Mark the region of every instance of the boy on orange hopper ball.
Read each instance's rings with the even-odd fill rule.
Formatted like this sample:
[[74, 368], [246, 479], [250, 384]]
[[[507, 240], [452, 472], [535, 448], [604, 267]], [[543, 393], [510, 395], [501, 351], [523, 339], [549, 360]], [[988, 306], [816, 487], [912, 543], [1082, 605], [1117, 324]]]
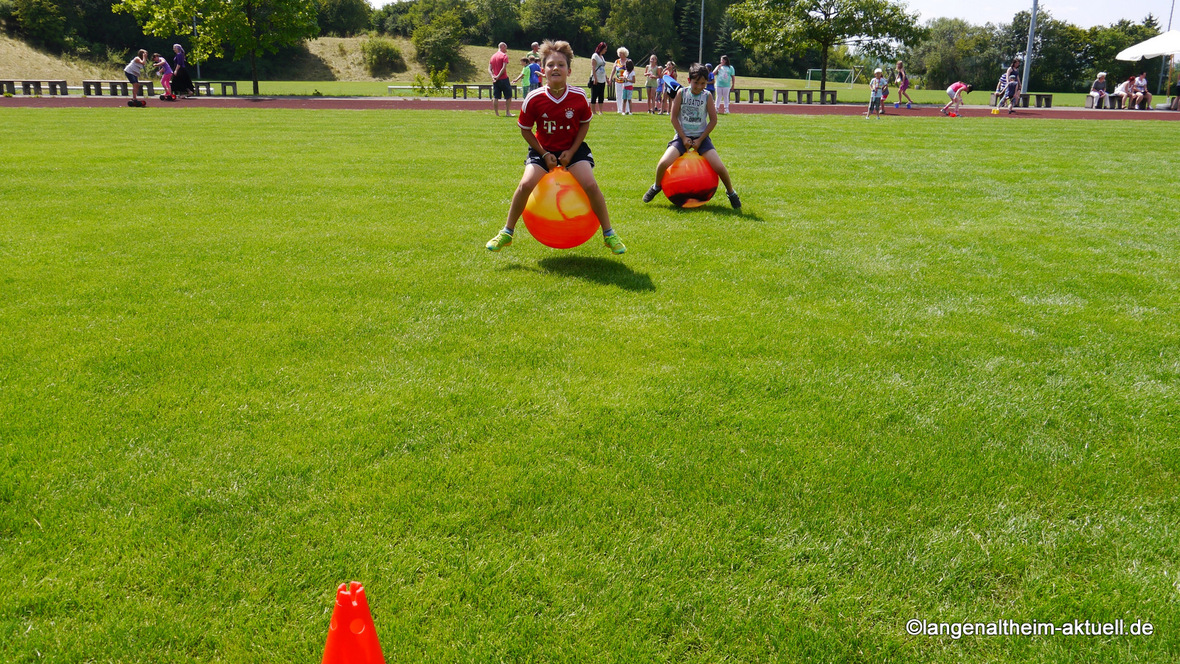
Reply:
[[566, 85], [574, 52], [567, 42], [546, 40], [540, 49], [546, 84], [530, 93], [523, 103], [518, 120], [522, 136], [529, 147], [523, 175], [513, 195], [505, 227], [485, 245], [488, 250], [495, 252], [512, 244], [515, 227], [523, 212], [530, 194], [545, 174], [559, 165], [565, 167], [583, 188], [601, 225], [605, 245], [616, 254], [623, 254], [627, 249], [611, 226], [605, 199], [593, 175], [594, 160], [589, 146], [584, 141], [593, 115], [583, 89]]
[[695, 62], [689, 69], [689, 85], [681, 87], [673, 100], [670, 116], [676, 134], [658, 163], [655, 182], [643, 196], [643, 202], [648, 203], [660, 193], [665, 172], [675, 161], [689, 149], [695, 149], [700, 156], [706, 159], [726, 188], [728, 198], [733, 208], [741, 208], [741, 202], [732, 184], [728, 170], [722, 162], [709, 137], [718, 122], [714, 98], [706, 89], [708, 74], [707, 67]]

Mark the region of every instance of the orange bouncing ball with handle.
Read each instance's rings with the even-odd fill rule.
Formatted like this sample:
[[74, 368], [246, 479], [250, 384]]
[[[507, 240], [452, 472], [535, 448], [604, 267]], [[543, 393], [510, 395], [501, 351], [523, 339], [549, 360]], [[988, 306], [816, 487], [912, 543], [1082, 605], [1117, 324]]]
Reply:
[[538, 241], [548, 247], [559, 249], [573, 248], [582, 244], [594, 236], [601, 225], [591, 206], [588, 197], [576, 179], [564, 168], [558, 166], [545, 175], [530, 194], [522, 218], [530, 234]]
[[719, 178], [707, 160], [694, 149], [690, 149], [674, 161], [668, 168], [661, 183], [662, 190], [670, 201], [678, 207], [694, 208], [703, 205], [712, 198], [718, 188]]

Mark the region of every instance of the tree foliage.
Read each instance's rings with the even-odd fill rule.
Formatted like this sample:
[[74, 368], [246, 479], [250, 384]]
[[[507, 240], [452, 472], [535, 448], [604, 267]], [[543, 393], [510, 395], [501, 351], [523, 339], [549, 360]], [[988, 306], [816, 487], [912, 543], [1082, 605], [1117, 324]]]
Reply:
[[364, 32], [369, 26], [372, 9], [366, 0], [317, 0], [317, 18], [320, 34], [341, 37], [351, 36]]
[[453, 64], [458, 64], [462, 58], [461, 46], [465, 31], [458, 12], [453, 9], [433, 16], [430, 20], [416, 27], [412, 36], [412, 42], [415, 48], [417, 59], [428, 68], [440, 70]]
[[544, 39], [565, 40], [571, 43], [575, 51], [585, 53], [591, 52], [594, 46], [605, 37], [603, 18], [598, 0], [524, 0], [521, 4], [521, 22], [526, 41], [540, 41]]
[[233, 59], [250, 58], [254, 95], [258, 94], [257, 57], [267, 53], [275, 53], [281, 48], [317, 36], [316, 7], [313, 0], [121, 0], [115, 9], [133, 14], [147, 34], [166, 36], [188, 33], [194, 16], [198, 24], [197, 36], [193, 38], [190, 54], [193, 61], [226, 54], [226, 47]]
[[20, 28], [20, 32], [30, 40], [48, 47], [57, 49], [65, 45], [67, 34], [65, 17], [61, 9], [54, 0], [14, 0], [14, 16]]
[[822, 68], [821, 89], [825, 86], [830, 49], [837, 44], [853, 45], [868, 52], [884, 56], [892, 53], [899, 43], [916, 41], [921, 33], [917, 26], [917, 15], [907, 13], [904, 7], [889, 0], [746, 0], [733, 7], [734, 15], [746, 26], [737, 34], [744, 44], [751, 46], [796, 53], [810, 45], [819, 48]]
[[[1140, 25], [1123, 20], [1108, 26], [1098, 26], [1085, 30], [1066, 22], [1056, 20], [1046, 11], [1039, 11], [1034, 41], [1028, 89], [1049, 92], [1086, 92], [1099, 71], [1108, 71], [1108, 81], [1115, 83], [1146, 70], [1150, 81], [1155, 81], [1162, 65], [1159, 59], [1137, 63], [1126, 63], [1113, 59], [1120, 50], [1159, 34], [1159, 25], [1150, 14]], [[1027, 43], [1030, 12], [1018, 12], [1011, 23], [975, 25], [959, 19], [940, 18], [929, 21], [926, 26], [926, 37], [905, 55], [912, 74], [920, 75], [927, 87], [945, 87], [958, 79], [983, 89], [990, 88], [1014, 57], [1028, 60]]]

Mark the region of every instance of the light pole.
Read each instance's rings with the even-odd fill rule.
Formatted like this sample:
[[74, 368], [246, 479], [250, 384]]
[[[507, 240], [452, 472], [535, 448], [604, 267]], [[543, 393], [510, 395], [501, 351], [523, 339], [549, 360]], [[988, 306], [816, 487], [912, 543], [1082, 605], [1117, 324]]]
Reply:
[[1033, 53], [1034, 39], [1037, 17], [1037, 0], [1033, 0], [1032, 13], [1030, 17], [1030, 24], [1024, 62], [1024, 70], [1022, 80], [1023, 89], [1021, 93], [1029, 91], [1029, 78]]
[[705, 5], [705, 0], [701, 0], [700, 25], [700, 33], [698, 57], [697, 63], [703, 63], [703, 29]]

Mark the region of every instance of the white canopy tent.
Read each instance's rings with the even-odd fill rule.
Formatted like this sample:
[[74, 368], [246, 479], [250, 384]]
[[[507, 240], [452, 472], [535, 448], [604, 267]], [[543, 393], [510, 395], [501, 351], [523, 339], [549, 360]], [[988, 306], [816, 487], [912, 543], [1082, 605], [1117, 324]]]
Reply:
[[1171, 30], [1123, 50], [1116, 55], [1116, 59], [1122, 61], [1138, 61], [1145, 58], [1152, 58], [1180, 54], [1180, 30]]

